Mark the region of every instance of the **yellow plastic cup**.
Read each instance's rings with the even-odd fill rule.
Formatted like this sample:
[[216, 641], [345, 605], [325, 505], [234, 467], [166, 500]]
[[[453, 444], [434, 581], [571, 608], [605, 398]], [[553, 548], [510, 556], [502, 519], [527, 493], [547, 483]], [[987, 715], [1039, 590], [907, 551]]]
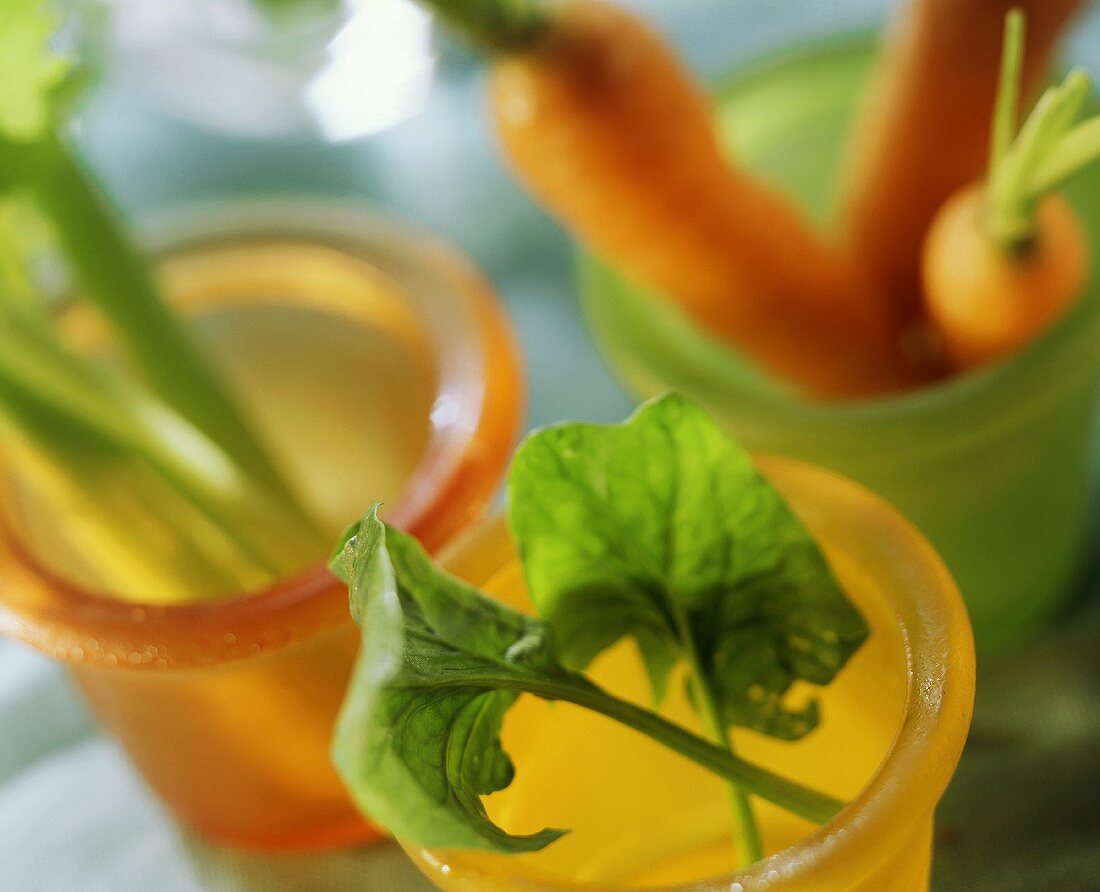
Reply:
[[[765, 458], [759, 464], [824, 548], [843, 585], [868, 619], [873, 635], [836, 681], [822, 692], [822, 725], [801, 742], [787, 743], [740, 731], [734, 738], [740, 755], [850, 801], [831, 823], [816, 828], [756, 801], [768, 856], [746, 870], [730, 872], [729, 807], [722, 784], [687, 762], [600, 717], [575, 715], [567, 704], [548, 704], [524, 696], [506, 720], [502, 739], [518, 770], [512, 788], [487, 799], [488, 812], [508, 829], [526, 832], [546, 825], [573, 828], [573, 833], [532, 857], [406, 848], [413, 861], [440, 889], [461, 892], [592, 892], [643, 887], [669, 892], [713, 892], [733, 890], [918, 890], [928, 888], [935, 808], [954, 771], [969, 729], [974, 693], [974, 651], [969, 619], [951, 576], [924, 537], [896, 511], [860, 485], [818, 467], [786, 459]], [[508, 532], [500, 519], [475, 527], [442, 554], [448, 569], [523, 609], [529, 607]], [[591, 668], [596, 679], [620, 695], [645, 701], [649, 693], [629, 644], [601, 657]], [[621, 772], [620, 799], [605, 802], [593, 789]], [[687, 703], [662, 707], [683, 722]]]

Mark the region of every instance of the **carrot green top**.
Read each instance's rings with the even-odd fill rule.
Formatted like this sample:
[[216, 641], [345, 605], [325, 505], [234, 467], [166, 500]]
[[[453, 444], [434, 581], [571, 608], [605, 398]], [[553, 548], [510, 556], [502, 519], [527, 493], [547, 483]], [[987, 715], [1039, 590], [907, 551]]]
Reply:
[[1062, 82], [1045, 91], [1017, 134], [1015, 121], [1019, 98], [1019, 84], [1024, 48], [1024, 15], [1018, 9], [1007, 15], [1001, 73], [993, 125], [991, 155], [987, 184], [987, 230], [991, 238], [1007, 250], [1015, 252], [1025, 250], [1035, 236], [1035, 208], [1040, 199], [1100, 154], [1100, 116], [1074, 124], [1090, 92], [1091, 82], [1083, 70], [1073, 69]]

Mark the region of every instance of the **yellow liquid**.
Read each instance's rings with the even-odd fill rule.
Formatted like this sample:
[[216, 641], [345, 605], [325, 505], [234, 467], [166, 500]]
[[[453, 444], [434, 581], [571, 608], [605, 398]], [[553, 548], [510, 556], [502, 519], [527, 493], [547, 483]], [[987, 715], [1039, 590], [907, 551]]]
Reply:
[[[543, 873], [574, 880], [634, 887], [688, 881], [729, 873], [735, 866], [728, 790], [713, 775], [628, 728], [575, 706], [524, 697], [506, 718], [503, 740], [518, 769], [512, 787], [485, 800], [491, 817], [511, 832], [531, 832], [546, 826], [571, 828], [572, 832], [543, 851], [518, 857]], [[744, 730], [734, 734], [737, 754], [838, 798], [851, 799], [867, 783], [888, 750], [900, 726], [906, 695], [906, 665], [900, 630], [859, 570], [836, 555], [830, 555], [844, 585], [875, 631], [833, 684], [820, 691], [822, 725], [799, 742], [783, 742]], [[617, 694], [650, 706], [648, 684], [633, 644], [624, 641], [598, 658], [590, 669], [595, 681]], [[810, 833], [815, 826], [759, 799], [753, 799], [767, 854], [779, 851]], [[670, 718], [699, 730], [682, 683], [673, 683], [662, 709]], [[514, 564], [493, 580], [490, 589], [500, 598], [514, 602], [523, 585]], [[795, 698], [810, 694], [808, 687], [792, 692]], [[465, 852], [464, 861], [485, 857]]]
[[[373, 501], [395, 502], [423, 456], [430, 432], [430, 415], [437, 381], [427, 336], [394, 283], [360, 258], [321, 245], [286, 241], [247, 241], [206, 247], [167, 257], [160, 270], [166, 292], [187, 316], [287, 476], [333, 536]], [[149, 551], [162, 550], [165, 566], [172, 560], [172, 526], [144, 516], [126, 488], [135, 484], [168, 500], [172, 495], [125, 467], [100, 483], [98, 499], [68, 502], [63, 493], [43, 491], [41, 479], [20, 481], [13, 501], [19, 530], [37, 559], [74, 583], [149, 603], [180, 599], [180, 592], [159, 591], [127, 571], [125, 554], [114, 555], [100, 516], [110, 510], [139, 523]], [[81, 302], [64, 318], [76, 346], [99, 350], [110, 337], [97, 315]]]
[[428, 439], [436, 378], [426, 334], [392, 282], [361, 261], [320, 245], [280, 242], [218, 247], [168, 260], [163, 273], [170, 293], [206, 307], [196, 321], [198, 332], [291, 480], [330, 527], [341, 530], [374, 501], [393, 502], [419, 463]]

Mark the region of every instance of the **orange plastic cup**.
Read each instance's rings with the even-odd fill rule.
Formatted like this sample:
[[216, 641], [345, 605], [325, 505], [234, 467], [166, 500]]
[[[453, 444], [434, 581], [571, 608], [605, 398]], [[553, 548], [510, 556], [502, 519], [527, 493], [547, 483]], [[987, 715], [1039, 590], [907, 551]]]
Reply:
[[[467, 892], [601, 892], [641, 887], [668, 892], [712, 892], [754, 889], [838, 892], [845, 890], [916, 890], [928, 888], [934, 809], [954, 771], [969, 728], [974, 696], [974, 651], [970, 623], [954, 582], [921, 533], [868, 490], [831, 472], [786, 459], [765, 458], [759, 464], [822, 545], [843, 584], [869, 621], [873, 634], [834, 683], [821, 691], [822, 725], [804, 740], [791, 744], [737, 731], [736, 751], [756, 762], [850, 802], [832, 822], [819, 828], [755, 799], [767, 856], [746, 870], [728, 872], [733, 858], [728, 800], [722, 783], [629, 730], [571, 706], [523, 697], [506, 719], [502, 739], [517, 768], [512, 787], [485, 800], [490, 814], [508, 829], [528, 833], [543, 826], [572, 827], [572, 832], [536, 855], [515, 856], [406, 848], [415, 863], [440, 889]], [[526, 598], [506, 528], [498, 519], [475, 527], [443, 554], [451, 571], [524, 608]], [[590, 668], [596, 680], [617, 694], [648, 704], [647, 680], [628, 641], [600, 657]], [[674, 683], [662, 708], [678, 721], [691, 724], [689, 705]], [[604, 792], [613, 787], [619, 795], [609, 801]]]
[[[315, 414], [299, 392], [294, 424], [265, 404], [277, 446], [322, 503], [336, 506], [333, 524], [349, 521], [379, 495], [334, 473], [341, 463], [382, 461], [368, 446], [385, 420], [415, 415], [424, 432], [406, 438], [410, 470], [385, 509], [386, 516], [435, 550], [483, 512], [498, 487], [522, 418], [522, 376], [511, 331], [491, 289], [460, 255], [433, 239], [354, 209], [296, 201], [225, 205], [173, 220], [157, 240], [170, 293], [214, 342], [250, 402], [264, 408], [264, 386], [291, 392], [295, 381], [284, 369], [322, 370], [335, 354], [356, 358], [356, 331], [425, 365], [430, 392], [413, 398], [391, 393], [386, 412], [355, 425], [339, 413], [387, 386], [377, 369], [355, 364], [331, 371], [326, 385], [346, 388], [317, 401]], [[356, 813], [329, 761], [330, 735], [360, 638], [348, 614], [346, 589], [320, 564], [265, 590], [202, 603], [164, 606], [121, 600], [59, 575], [57, 557], [30, 536], [9, 472], [0, 527], [0, 632], [22, 640], [64, 663], [102, 725], [121, 743], [146, 781], [182, 822], [214, 840], [260, 849], [299, 850], [335, 846], [374, 837], [378, 833]], [[325, 466], [313, 464], [302, 443], [315, 443]], [[287, 340], [293, 348], [271, 356], [263, 349]], [[298, 347], [297, 333], [315, 323], [314, 335]], [[399, 466], [403, 449], [386, 460]]]

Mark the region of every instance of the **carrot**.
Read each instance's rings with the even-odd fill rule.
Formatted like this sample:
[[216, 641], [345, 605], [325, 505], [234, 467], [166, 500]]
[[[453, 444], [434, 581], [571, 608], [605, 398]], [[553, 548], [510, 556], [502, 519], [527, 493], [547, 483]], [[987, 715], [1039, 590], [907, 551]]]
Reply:
[[877, 301], [857, 286], [854, 271], [835, 249], [818, 238], [795, 205], [731, 164], [716, 136], [709, 99], [658, 35], [627, 12], [602, 2], [511, 0], [427, 0], [495, 54], [490, 96], [500, 141], [515, 173], [530, 192], [579, 240], [640, 283], [670, 299], [706, 330], [733, 344], [768, 369], [823, 397], [857, 396], [898, 389], [912, 379]]
[[879, 293], [887, 295], [898, 326], [910, 324], [920, 309], [919, 268], [922, 241], [935, 213], [952, 193], [981, 174], [988, 146], [987, 125], [993, 110], [1001, 43], [1001, 25], [1009, 8], [1019, 6], [1027, 13], [1032, 47], [1021, 74], [1024, 93], [1031, 96], [1047, 71], [1058, 36], [1085, 0], [912, 0], [886, 44], [867, 99], [855, 126], [838, 204], [840, 237]]
[[1074, 126], [1073, 121], [1090, 92], [1090, 82], [1082, 71], [1075, 71], [1043, 95], [1013, 142], [1023, 43], [1023, 15], [1015, 11], [1006, 20], [1005, 52], [993, 131], [990, 166], [986, 179], [958, 191], [936, 216], [924, 245], [922, 267], [927, 313], [952, 364], [963, 369], [989, 362], [1021, 348], [1057, 320], [1080, 294], [1089, 274], [1089, 246], [1081, 224], [1069, 203], [1054, 191], [1061, 182], [1100, 155], [1100, 116]]

